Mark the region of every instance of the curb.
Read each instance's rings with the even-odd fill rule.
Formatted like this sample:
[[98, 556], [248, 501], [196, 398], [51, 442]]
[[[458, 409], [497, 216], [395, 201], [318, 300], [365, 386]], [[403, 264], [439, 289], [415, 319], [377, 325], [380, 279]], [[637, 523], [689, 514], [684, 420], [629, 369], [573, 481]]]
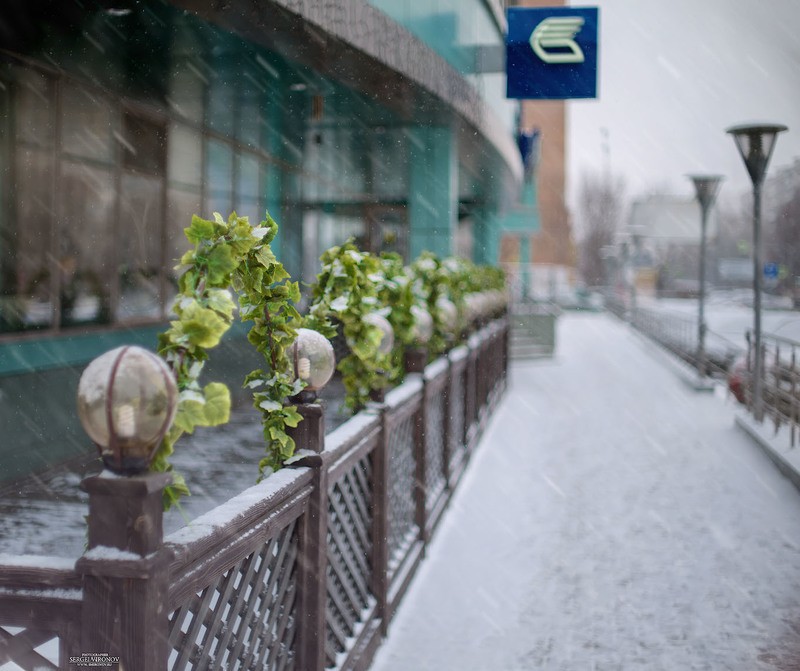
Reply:
[[780, 430], [776, 433], [763, 423], [756, 422], [749, 414], [741, 410], [736, 413], [735, 422], [736, 426], [746, 433], [765, 453], [775, 464], [782, 473], [800, 490], [800, 449], [792, 448], [789, 441], [788, 432]]
[[693, 390], [699, 392], [714, 392], [716, 387], [715, 381], [711, 378], [702, 379], [699, 376], [696, 369], [683, 361], [674, 354], [628, 323], [629, 331], [633, 334], [653, 352], [655, 352], [660, 360], [667, 367], [687, 386]]

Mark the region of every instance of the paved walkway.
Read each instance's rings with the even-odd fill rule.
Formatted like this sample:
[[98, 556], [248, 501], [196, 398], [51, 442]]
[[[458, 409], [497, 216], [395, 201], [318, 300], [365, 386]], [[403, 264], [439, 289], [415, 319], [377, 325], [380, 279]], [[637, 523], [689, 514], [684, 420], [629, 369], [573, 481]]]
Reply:
[[558, 323], [558, 350], [553, 360], [514, 363], [507, 397], [499, 407], [380, 651], [370, 671], [664, 670], [731, 669], [746, 671], [800, 669], [800, 494], [734, 423], [734, 403], [722, 394], [696, 393], [687, 388], [651, 347], [613, 318], [602, 315], [565, 315]]

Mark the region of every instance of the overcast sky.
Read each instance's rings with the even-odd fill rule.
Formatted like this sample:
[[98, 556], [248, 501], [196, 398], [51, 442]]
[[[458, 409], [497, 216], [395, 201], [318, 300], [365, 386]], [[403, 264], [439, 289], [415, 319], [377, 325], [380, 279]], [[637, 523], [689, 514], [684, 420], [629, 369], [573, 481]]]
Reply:
[[[684, 174], [694, 172], [722, 173], [726, 179], [719, 198], [730, 199], [752, 187], [732, 138], [724, 132], [727, 127], [749, 121], [771, 121], [786, 124], [790, 129], [780, 136], [768, 173], [800, 156], [800, 0], [597, 0], [585, 3], [573, 1], [572, 6], [600, 6], [599, 87], [598, 100], [569, 102], [568, 109], [568, 199], [573, 204], [581, 173], [602, 170], [609, 160], [612, 173], [625, 175], [628, 198], [656, 189], [680, 195], [693, 195], [693, 188]], [[603, 128], [608, 132], [608, 154], [604, 153]]]

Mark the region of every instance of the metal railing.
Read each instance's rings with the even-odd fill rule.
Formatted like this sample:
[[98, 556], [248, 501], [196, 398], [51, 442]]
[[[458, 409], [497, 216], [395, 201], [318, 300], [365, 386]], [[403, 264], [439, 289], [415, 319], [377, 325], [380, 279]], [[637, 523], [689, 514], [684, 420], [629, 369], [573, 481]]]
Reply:
[[[627, 312], [627, 316], [632, 326], [645, 335], [695, 368], [699, 368], [698, 353], [698, 324], [696, 318], [680, 313], [666, 310], [637, 307]], [[744, 353], [744, 349], [723, 336], [707, 329], [706, 335], [704, 363], [705, 371], [709, 376], [725, 377], [734, 361]]]
[[457, 347], [387, 394], [383, 400], [324, 435], [320, 405], [298, 406], [305, 417], [295, 438], [305, 457], [162, 539], [161, 491], [170, 478], [161, 473], [129, 478], [92, 476], [82, 483], [89, 496], [89, 550], [77, 561], [29, 556], [0, 563], [0, 668], [72, 669], [105, 664], [146, 671], [161, 669], [281, 669], [303, 671], [366, 669], [405, 592], [490, 415], [506, 387], [508, 356], [508, 321], [504, 316], [479, 329], [464, 346]]
[[[800, 427], [800, 359], [800, 342], [770, 334], [761, 334], [761, 384], [763, 417], [772, 420], [776, 432], [783, 426], [789, 427], [790, 444], [793, 448], [797, 444]], [[753, 377], [755, 351], [755, 345], [752, 331], [747, 331], [747, 374], [744, 386], [745, 403], [750, 413], [755, 415], [753, 392], [755, 381]]]

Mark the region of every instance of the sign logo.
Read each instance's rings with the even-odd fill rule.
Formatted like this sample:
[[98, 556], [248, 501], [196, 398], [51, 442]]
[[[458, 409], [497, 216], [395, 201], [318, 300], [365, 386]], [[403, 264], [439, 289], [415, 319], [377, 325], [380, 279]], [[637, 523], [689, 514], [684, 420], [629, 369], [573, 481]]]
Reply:
[[577, 35], [584, 23], [584, 19], [580, 17], [550, 17], [542, 21], [534, 30], [530, 39], [531, 46], [535, 54], [543, 61], [548, 64], [563, 63], [583, 63], [585, 59], [582, 49], [573, 38]]
[[507, 97], [521, 99], [576, 99], [597, 97], [598, 27], [599, 13], [597, 7], [562, 7], [528, 8], [514, 7], [507, 10], [508, 27], [506, 49]]

